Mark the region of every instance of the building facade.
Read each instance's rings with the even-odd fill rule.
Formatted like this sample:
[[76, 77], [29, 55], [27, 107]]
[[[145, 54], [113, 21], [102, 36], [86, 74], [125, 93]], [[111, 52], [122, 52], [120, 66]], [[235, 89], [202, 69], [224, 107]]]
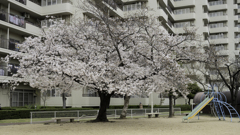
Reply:
[[[109, 8], [109, 15], [115, 17], [113, 16], [123, 17], [145, 7], [149, 8], [152, 15], [157, 16], [162, 23], [163, 27], [170, 33], [180, 34], [184, 33], [183, 27], [198, 27], [197, 33], [203, 35], [204, 40], [209, 39], [210, 43], [214, 43], [216, 49], [220, 51], [223, 56], [234, 58], [239, 56], [240, 44], [239, 45], [240, 33], [240, 0], [158, 0], [94, 0], [92, 1], [99, 2]], [[77, 9], [78, 0], [0, 0], [0, 56], [5, 57], [8, 53], [17, 52], [19, 49], [17, 44], [23, 42], [25, 37], [32, 36], [37, 36], [41, 33], [41, 28], [45, 26], [49, 26], [52, 24], [46, 18], [46, 16], [53, 16], [69, 21], [75, 17], [91, 17], [90, 13]], [[8, 64], [0, 63], [0, 103], [2, 107], [7, 106], [25, 106], [31, 104], [43, 104], [43, 100], [41, 96], [40, 90], [34, 89], [28, 86], [22, 84], [14, 91], [10, 91], [6, 82], [11, 79], [11, 72], [17, 73], [18, 61], [12, 59]], [[72, 94], [67, 97], [67, 106], [79, 107], [86, 106], [99, 106], [99, 98], [97, 94], [79, 86], [72, 89]], [[51, 106], [62, 106], [62, 100], [61, 96], [53, 91], [48, 92], [49, 97], [46, 101], [46, 105]], [[140, 102], [144, 105], [149, 105], [151, 99], [147, 96], [133, 96], [130, 101], [130, 104], [138, 105]], [[158, 94], [153, 95], [154, 104], [168, 104], [168, 99], [165, 97], [163, 101]], [[111, 105], [123, 105], [124, 102], [122, 97], [116, 96], [111, 99]], [[178, 99], [176, 104], [185, 104], [185, 99]], [[7, 65], [10, 69], [6, 69]]]

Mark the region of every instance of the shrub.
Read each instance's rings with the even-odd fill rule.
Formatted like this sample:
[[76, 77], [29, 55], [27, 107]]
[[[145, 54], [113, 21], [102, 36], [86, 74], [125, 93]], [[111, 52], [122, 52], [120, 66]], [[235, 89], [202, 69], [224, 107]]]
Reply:
[[6, 107], [2, 107], [5, 109], [0, 110], [0, 120], [7, 119], [15, 119], [26, 118], [30, 118], [30, 112], [37, 111], [61, 111], [76, 110], [92, 110], [92, 108], [69, 108], [65, 109], [61, 108], [52, 108], [36, 109], [31, 109], [23, 108], [19, 108], [16, 110], [9, 107], [8, 108]]

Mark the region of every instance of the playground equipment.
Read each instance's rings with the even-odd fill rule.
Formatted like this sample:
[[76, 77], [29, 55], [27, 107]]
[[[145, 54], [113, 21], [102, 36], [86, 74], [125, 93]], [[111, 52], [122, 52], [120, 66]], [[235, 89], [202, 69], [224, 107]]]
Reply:
[[[182, 121], [188, 120], [188, 121], [198, 114], [198, 120], [199, 118], [199, 113], [206, 105], [210, 103], [211, 110], [215, 115], [216, 116], [221, 120], [221, 116], [225, 121], [225, 116], [224, 107], [228, 110], [231, 118], [231, 123], [232, 121], [232, 117], [238, 117], [240, 121], [240, 117], [238, 113], [235, 109], [235, 108], [231, 106], [231, 105], [227, 103], [227, 99], [225, 95], [221, 92], [215, 92], [214, 90], [210, 91], [210, 89], [208, 92], [203, 94], [200, 100], [201, 102], [201, 103], [196, 106], [192, 111], [192, 112], [187, 115], [188, 116], [183, 117]], [[205, 99], [202, 102], [202, 100], [204, 96]]]

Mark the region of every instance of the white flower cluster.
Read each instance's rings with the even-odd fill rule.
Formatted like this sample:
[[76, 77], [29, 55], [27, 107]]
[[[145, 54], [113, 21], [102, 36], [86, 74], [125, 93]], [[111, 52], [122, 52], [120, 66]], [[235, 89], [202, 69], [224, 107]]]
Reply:
[[56, 22], [48, 29], [42, 32], [41, 36], [32, 38], [32, 37], [27, 38], [20, 46], [20, 53], [11, 53], [10, 58], [18, 59], [20, 63], [20, 67], [14, 81], [20, 81], [19, 77], [21, 77], [21, 81], [29, 82], [30, 86], [44, 90], [54, 89], [58, 88], [65, 93], [69, 91], [74, 82], [90, 87], [100, 91], [106, 91], [110, 93], [114, 92], [118, 94], [126, 95], [132, 95], [142, 93], [158, 92], [173, 91], [177, 90], [184, 95], [187, 94], [185, 86], [189, 81], [184, 72], [178, 63], [178, 59], [192, 59], [197, 57], [191, 47], [194, 43], [194, 30], [187, 36], [171, 35], [162, 29], [161, 24], [154, 18], [148, 18], [133, 18], [122, 21], [115, 19], [108, 19], [112, 23], [107, 23], [106, 20], [98, 21], [92, 20], [90, 21], [76, 20], [67, 25], [62, 21]]

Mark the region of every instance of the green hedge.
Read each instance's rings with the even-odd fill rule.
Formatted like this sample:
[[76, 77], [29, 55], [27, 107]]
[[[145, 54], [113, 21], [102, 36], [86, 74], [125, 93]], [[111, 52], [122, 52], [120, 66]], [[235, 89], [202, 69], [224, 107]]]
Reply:
[[32, 111], [28, 110], [18, 110], [20, 111], [12, 110], [3, 110], [1, 111], [0, 112], [0, 120], [7, 119], [13, 119], [26, 118], [30, 118], [30, 112]]
[[92, 108], [68, 108], [64, 109], [60, 108], [52, 108], [38, 109], [34, 109], [20, 108], [22, 109], [18, 108], [18, 110], [14, 110], [17, 108], [13, 108], [13, 109], [6, 110], [4, 109], [0, 110], [0, 120], [7, 119], [13, 119], [26, 118], [30, 118], [30, 112], [37, 111], [59, 111], [74, 110], [92, 110]]
[[[35, 111], [58, 111], [75, 110], [92, 110], [95, 108], [69, 108], [63, 109], [60, 107], [48, 107], [41, 109], [30, 109], [17, 107], [13, 108], [7, 107], [2, 107], [2, 110], [0, 110], [0, 120], [7, 119], [13, 119], [26, 118], [30, 118], [30, 112]], [[174, 107], [180, 107], [182, 111], [186, 111], [191, 110], [191, 105], [177, 105]], [[115, 106], [110, 106], [109, 109], [122, 109], [123, 107], [123, 105], [119, 105]], [[154, 105], [154, 108], [167, 108], [170, 106], [166, 105], [161, 105], [163, 106], [158, 105]], [[134, 108], [139, 108], [139, 105], [129, 105], [129, 109]], [[145, 105], [144, 104], [143, 108], [151, 108], [151, 106]]]
[[[181, 108], [181, 111], [186, 111], [191, 110], [191, 105], [177, 105], [174, 107], [179, 108]], [[110, 106], [109, 109], [123, 109], [123, 105], [117, 105], [115, 106]], [[169, 108], [169, 105], [160, 105], [162, 106], [158, 105], [154, 105], [154, 108]], [[139, 105], [129, 105], [128, 109], [129, 107], [129, 109], [133, 108], [137, 109], [135, 108], [139, 108]], [[151, 108], [150, 104], [149, 106], [147, 105], [146, 105], [143, 105], [143, 108]]]

